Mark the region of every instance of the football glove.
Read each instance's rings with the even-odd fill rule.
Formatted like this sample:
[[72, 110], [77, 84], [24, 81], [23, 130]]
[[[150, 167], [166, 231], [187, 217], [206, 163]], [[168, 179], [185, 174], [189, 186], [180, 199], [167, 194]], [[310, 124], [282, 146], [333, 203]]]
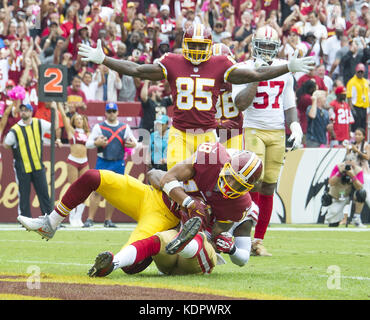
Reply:
[[105, 55], [102, 48], [100, 39], [98, 39], [97, 42], [97, 47], [93, 48], [87, 45], [83, 44], [81, 44], [78, 51], [78, 55], [82, 57], [81, 61], [90, 61], [96, 64], [102, 64], [105, 58]]
[[314, 69], [314, 61], [312, 57], [297, 58], [298, 54], [298, 50], [297, 49], [294, 53], [293, 57], [289, 60], [288, 65], [288, 70], [291, 72], [299, 72], [308, 73], [312, 70]]
[[292, 122], [290, 126], [291, 134], [288, 140], [289, 142], [293, 141], [292, 150], [294, 150], [300, 147], [302, 142], [303, 134], [300, 124], [297, 122]]
[[201, 200], [196, 198], [190, 197], [191, 201], [188, 202], [185, 207], [187, 210], [186, 215], [183, 220], [186, 220], [182, 222], [185, 222], [192, 217], [196, 216], [200, 217], [202, 221], [202, 229], [206, 228], [210, 220], [211, 210], [210, 206], [205, 203]]
[[232, 254], [235, 252], [236, 248], [234, 238], [229, 232], [222, 232], [222, 233], [218, 235], [214, 238], [214, 242], [218, 251], [228, 254]]

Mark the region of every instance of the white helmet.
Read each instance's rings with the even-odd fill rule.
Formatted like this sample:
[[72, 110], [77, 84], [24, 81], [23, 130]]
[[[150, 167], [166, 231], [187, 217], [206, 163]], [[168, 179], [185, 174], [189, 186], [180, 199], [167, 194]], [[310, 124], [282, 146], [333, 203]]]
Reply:
[[268, 63], [272, 62], [272, 61], [276, 56], [278, 52], [280, 45], [280, 40], [277, 31], [270, 26], [266, 25], [257, 30], [252, 39], [253, 53], [253, 57], [261, 59]]

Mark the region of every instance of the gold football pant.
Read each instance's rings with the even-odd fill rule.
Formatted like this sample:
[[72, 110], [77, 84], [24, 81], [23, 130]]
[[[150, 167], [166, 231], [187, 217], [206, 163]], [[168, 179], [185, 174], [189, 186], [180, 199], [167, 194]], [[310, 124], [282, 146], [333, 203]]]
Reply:
[[179, 223], [179, 219], [168, 209], [162, 199], [162, 192], [128, 175], [117, 174], [108, 170], [99, 170], [101, 178], [100, 184], [96, 191], [106, 199], [110, 204], [136, 221], [137, 221], [137, 226], [131, 234], [125, 246], [131, 243], [151, 236], [158, 232], [164, 231], [173, 228]]
[[285, 152], [285, 130], [265, 130], [250, 128], [245, 128], [243, 133], [244, 137], [244, 149], [254, 152], [260, 157], [263, 162], [263, 171], [261, 177], [261, 181], [272, 184], [277, 182], [280, 174], [281, 167], [283, 163]]
[[153, 257], [153, 259], [159, 271], [165, 274], [172, 275], [197, 274], [202, 273], [210, 273], [213, 269], [217, 262], [217, 258], [216, 253], [212, 245], [207, 240], [205, 235], [201, 233], [204, 241], [203, 246], [199, 253], [194, 258], [184, 258], [178, 254], [172, 255], [168, 255], [165, 250], [166, 245], [179, 233], [175, 230], [167, 230], [169, 231], [160, 232], [156, 234], [160, 239], [161, 243], [161, 248], [159, 253]]

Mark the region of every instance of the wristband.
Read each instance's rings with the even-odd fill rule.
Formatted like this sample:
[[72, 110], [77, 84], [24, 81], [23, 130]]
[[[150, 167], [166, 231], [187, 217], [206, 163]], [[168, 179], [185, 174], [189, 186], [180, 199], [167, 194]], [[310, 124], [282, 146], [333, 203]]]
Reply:
[[189, 196], [185, 198], [182, 203], [182, 207], [187, 208], [189, 207], [187, 206], [191, 205], [189, 204], [193, 202], [193, 198], [190, 196]]
[[181, 186], [178, 180], [173, 180], [171, 181], [166, 183], [163, 187], [163, 191], [169, 196], [169, 194], [172, 190], [173, 189], [178, 187], [182, 187]]

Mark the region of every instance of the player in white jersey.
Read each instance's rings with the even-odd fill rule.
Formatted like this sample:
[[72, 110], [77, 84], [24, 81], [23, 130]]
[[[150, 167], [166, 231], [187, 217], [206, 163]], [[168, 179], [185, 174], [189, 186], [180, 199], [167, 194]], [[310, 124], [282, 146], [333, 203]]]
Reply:
[[[244, 120], [243, 126], [244, 148], [254, 152], [262, 159], [264, 168], [260, 184], [251, 193], [252, 199], [259, 207], [260, 212], [258, 222], [256, 226], [252, 246], [252, 255], [271, 256], [262, 244], [271, 216], [273, 205], [273, 197], [285, 153], [285, 124], [289, 126], [292, 133], [289, 140], [293, 142], [293, 148], [300, 146], [303, 134], [298, 120], [296, 106], [296, 98], [293, 87], [293, 78], [291, 73], [270, 80], [251, 84], [233, 85], [232, 94], [234, 102], [239, 110], [243, 110]], [[280, 46], [280, 41], [276, 30], [267, 25], [257, 29], [252, 41], [254, 59], [242, 63], [237, 67], [254, 68], [259, 65], [277, 65], [286, 64], [287, 61], [275, 58]]]

